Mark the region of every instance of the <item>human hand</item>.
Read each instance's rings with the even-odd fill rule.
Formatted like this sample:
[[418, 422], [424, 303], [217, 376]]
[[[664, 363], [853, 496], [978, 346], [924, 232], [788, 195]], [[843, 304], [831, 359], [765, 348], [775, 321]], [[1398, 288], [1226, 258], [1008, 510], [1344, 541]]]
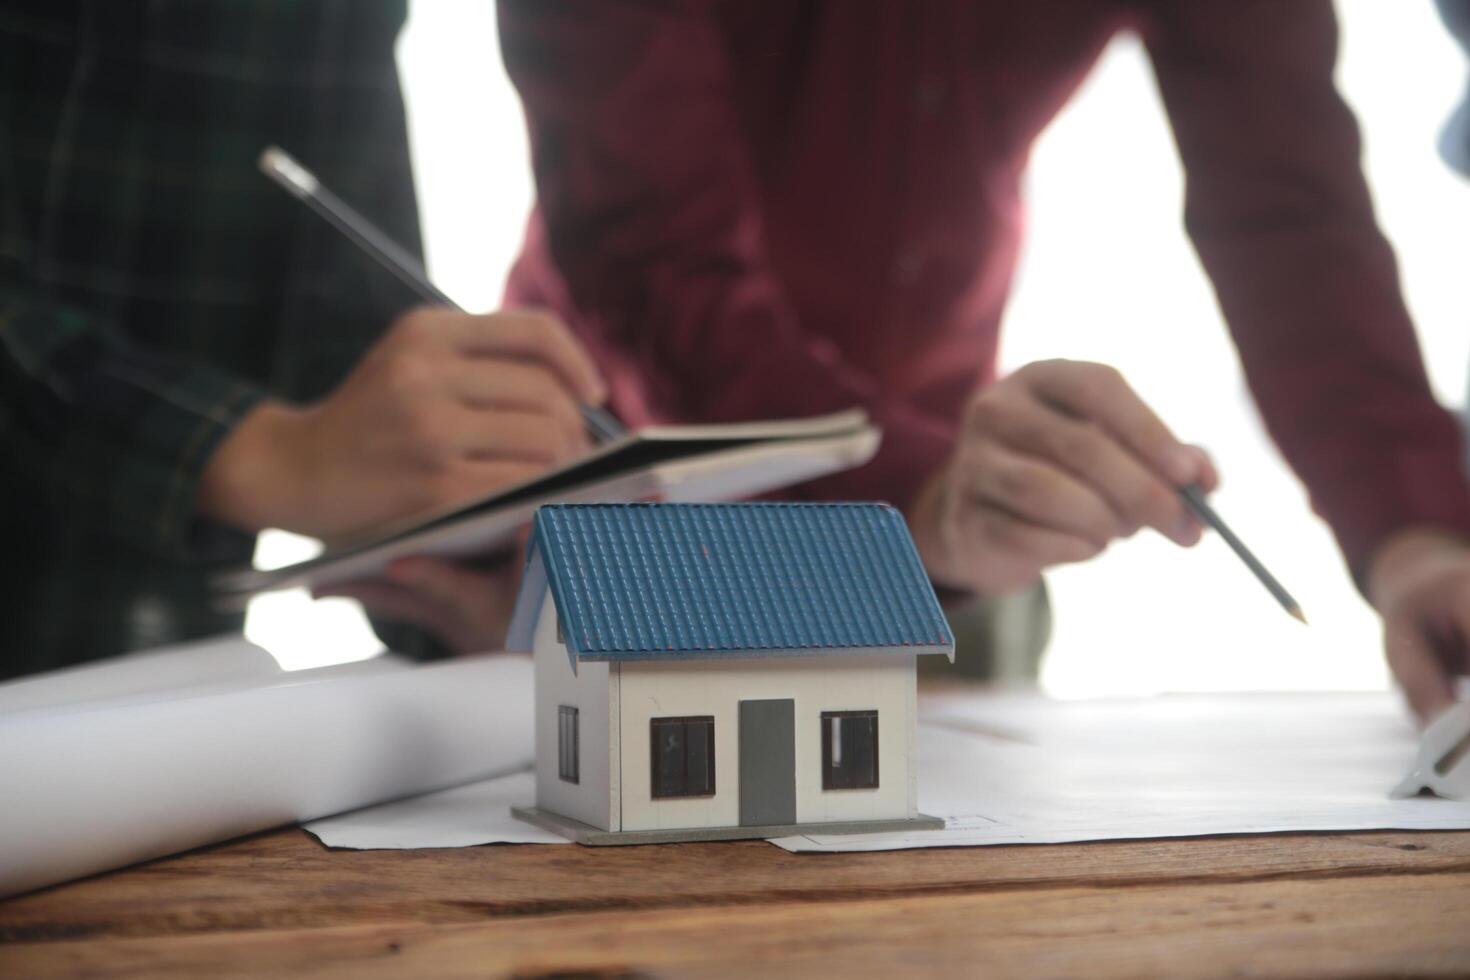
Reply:
[[490, 569], [479, 569], [426, 557], [403, 558], [391, 563], [383, 578], [344, 583], [313, 590], [313, 598], [344, 597], [359, 600], [370, 613], [389, 620], [409, 622], [431, 632], [458, 655], [502, 649], [515, 604], [521, 568], [517, 553]]
[[1114, 369], [1100, 364], [1056, 360], [1033, 363], [977, 393], [969, 406], [960, 439], [950, 459], [920, 491], [908, 517], [920, 554], [936, 583], [980, 593], [1002, 593], [1031, 585], [1048, 566], [1093, 558], [1112, 541], [1150, 526], [1182, 546], [1198, 542], [1203, 529], [1180, 500], [1176, 489], [1193, 482], [1211, 491], [1219, 481], [1205, 451], [1179, 442]]
[[527, 479], [589, 449], [579, 405], [604, 401], [607, 389], [583, 347], [556, 317], [531, 311], [472, 315], [446, 309], [420, 308], [403, 315], [365, 355], [339, 387], [317, 403], [302, 408], [267, 402], [252, 411], [211, 456], [202, 478], [197, 506], [201, 513], [243, 528], [278, 527], [321, 538], [338, 538], [398, 518], [439, 508]]
[[1470, 543], [1451, 534], [1430, 529], [1411, 529], [1392, 535], [1376, 552], [1369, 565], [1367, 581], [1369, 598], [1382, 617], [1387, 661], [1415, 714], [1424, 725], [1455, 704], [1455, 680], [1470, 673]]

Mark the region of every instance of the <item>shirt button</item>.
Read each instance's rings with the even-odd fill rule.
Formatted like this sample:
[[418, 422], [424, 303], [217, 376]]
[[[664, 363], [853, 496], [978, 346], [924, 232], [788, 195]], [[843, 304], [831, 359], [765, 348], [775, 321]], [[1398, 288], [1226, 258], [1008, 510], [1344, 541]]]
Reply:
[[906, 250], [896, 256], [891, 267], [891, 276], [894, 283], [904, 286], [914, 285], [920, 277], [925, 263], [922, 255], [917, 250]]
[[947, 84], [941, 76], [929, 72], [920, 77], [914, 88], [914, 100], [916, 108], [921, 114], [930, 115], [937, 113], [943, 104], [947, 93]]

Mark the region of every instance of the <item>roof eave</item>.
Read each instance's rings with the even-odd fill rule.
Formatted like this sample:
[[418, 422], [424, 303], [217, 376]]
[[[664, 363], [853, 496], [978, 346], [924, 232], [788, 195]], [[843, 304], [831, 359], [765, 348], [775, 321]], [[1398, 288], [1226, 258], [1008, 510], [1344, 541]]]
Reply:
[[549, 583], [543, 554], [534, 537], [528, 547], [525, 567], [505, 643], [505, 649], [509, 652], [530, 652], [534, 646], [535, 630]]
[[671, 662], [764, 659], [793, 659], [805, 657], [837, 656], [853, 658], [864, 658], [902, 655], [943, 655], [952, 663], [954, 659], [954, 644], [778, 649], [717, 649], [686, 651], [650, 650], [577, 652], [571, 649], [569, 642], [569, 649], [574, 659], [586, 662]]

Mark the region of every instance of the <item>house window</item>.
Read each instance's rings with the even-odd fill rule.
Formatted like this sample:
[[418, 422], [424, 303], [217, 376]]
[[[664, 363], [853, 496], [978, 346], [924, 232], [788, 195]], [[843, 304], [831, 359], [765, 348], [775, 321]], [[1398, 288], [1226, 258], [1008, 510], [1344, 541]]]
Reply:
[[712, 796], [715, 791], [714, 718], [710, 716], [651, 718], [651, 782], [653, 798], [666, 798]]
[[876, 788], [879, 784], [878, 755], [878, 712], [874, 710], [821, 712], [822, 784], [824, 790]]
[[558, 747], [559, 775], [562, 780], [575, 784], [579, 782], [579, 708], [563, 705], [558, 707]]

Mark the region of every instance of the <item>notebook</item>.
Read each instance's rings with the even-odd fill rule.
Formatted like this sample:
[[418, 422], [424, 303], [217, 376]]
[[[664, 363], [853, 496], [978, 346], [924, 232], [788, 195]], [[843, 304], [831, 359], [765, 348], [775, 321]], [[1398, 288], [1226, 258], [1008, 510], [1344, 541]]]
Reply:
[[682, 502], [717, 501], [749, 497], [863, 464], [876, 452], [881, 436], [860, 408], [825, 416], [733, 424], [647, 427], [603, 446], [579, 460], [534, 479], [454, 507], [391, 526], [328, 549], [311, 560], [271, 570], [240, 569], [217, 577], [215, 584], [223, 599], [300, 586], [319, 587], [380, 575], [391, 561], [414, 554], [446, 558], [481, 558], [514, 546], [516, 534], [541, 504], [560, 502], [616, 502], [651, 500]]

